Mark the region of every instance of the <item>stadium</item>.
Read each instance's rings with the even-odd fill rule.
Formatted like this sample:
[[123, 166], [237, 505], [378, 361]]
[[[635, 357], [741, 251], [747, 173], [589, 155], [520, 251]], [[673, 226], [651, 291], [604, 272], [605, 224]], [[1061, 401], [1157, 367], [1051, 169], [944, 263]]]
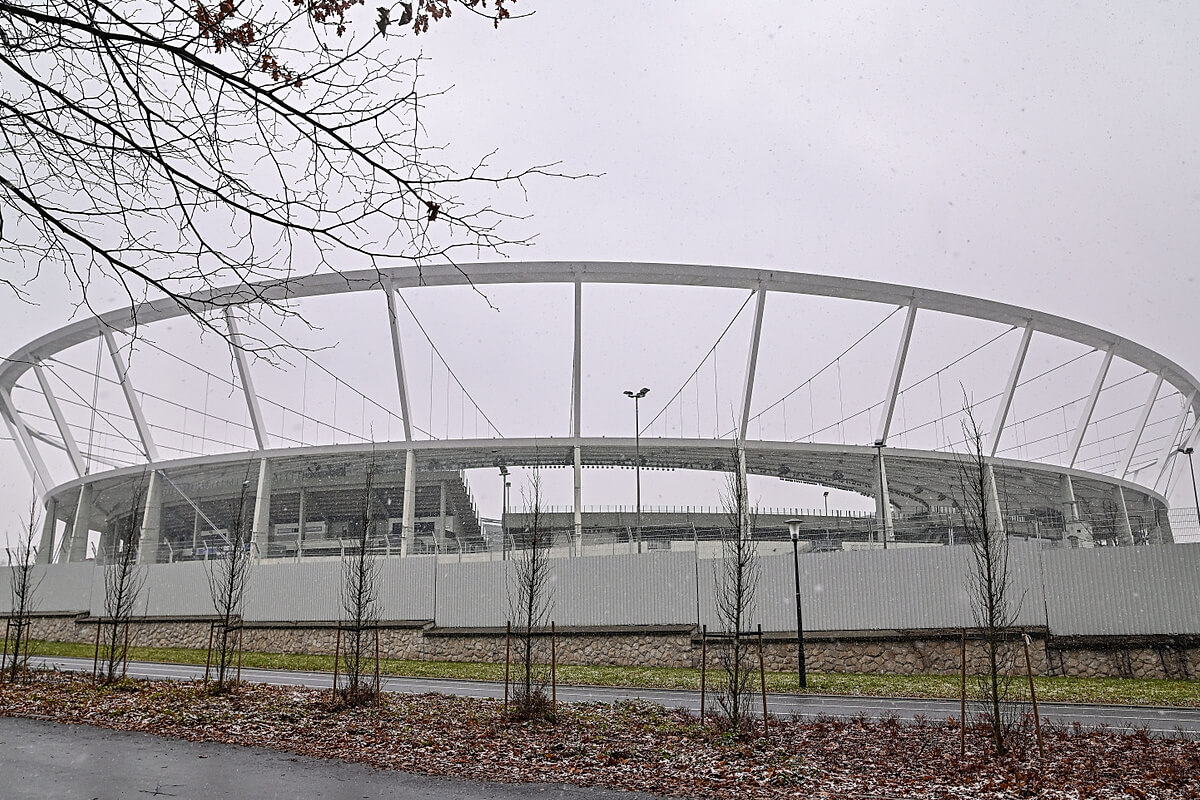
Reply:
[[[706, 507], [641, 503], [642, 480], [673, 472], [805, 490], [804, 498], [861, 498], [854, 508], [758, 507], [754, 532], [766, 587], [788, 586], [793, 568], [813, 590], [809, 632], [847, 641], [883, 631], [924, 631], [927, 640], [972, 623], [963, 580], [964, 457], [971, 447], [970, 411], [993, 489], [986, 505], [1014, 543], [1013, 572], [1028, 597], [1019, 619], [1046, 637], [1151, 636], [1145, 670], [1171, 674], [1162, 647], [1179, 653], [1186, 674], [1200, 613], [1182, 592], [1199, 546], [1172, 544], [1182, 520], [1167, 507], [1199, 436], [1200, 383], [1177, 363], [1119, 335], [1046, 313], [952, 293], [831, 276], [732, 267], [593, 262], [503, 263], [323, 274], [149, 302], [78, 321], [26, 344], [0, 367], [2, 414], [45, 509], [38, 558], [46, 572], [39, 612], [76, 627], [101, 614], [103, 563], [112, 553], [133, 545], [149, 573], [145, 620], [190, 622], [209, 614], [203, 567], [243, 530], [258, 568], [243, 617], [266, 627], [336, 622], [337, 563], [357, 546], [366, 494], [383, 513], [367, 539], [383, 565], [385, 618], [415, 631], [403, 647], [432, 648], [437, 635], [503, 626], [505, 570], [534, 509], [554, 534], [558, 622], [588, 634], [654, 625], [676, 638], [713, 621], [711, 575], [728, 517], [716, 492]], [[548, 338], [566, 359], [539, 367], [562, 376], [565, 426], [526, 417], [532, 435], [502, 436], [498, 426], [521, 394], [471, 382], [472, 365], [447, 356], [429, 316], [417, 314], [421, 296], [452, 293], [538, 292], [540, 314], [564, 324]], [[679, 315], [678, 330], [708, 332], [662, 359], [678, 366], [678, 379], [634, 400], [635, 425], [592, 425], [587, 415], [594, 352], [604, 357], [606, 332], [585, 336], [592, 300], [610, 314], [622, 293], [638, 294], [663, 317], [702, 294], [724, 313]], [[381, 334], [370, 354], [372, 389], [261, 321], [255, 307], [267, 300], [314, 329], [335, 302], [347, 302]], [[622, 506], [586, 506], [588, 484], [613, 470], [637, 480], [637, 499]], [[757, 602], [764, 629], [795, 635], [795, 608], [790, 591], [771, 588]], [[561, 475], [565, 498], [509, 498], [515, 472]], [[485, 481], [502, 483], [503, 504], [481, 517], [472, 489]], [[1141, 597], [1133, 606], [1103, 609], [1097, 594]], [[187, 312], [194, 303], [221, 308], [199, 322]], [[487, 315], [461, 314], [452, 323], [460, 332]], [[482, 361], [495, 334], [478, 333]], [[524, 380], [510, 363], [502, 374], [520, 386]]]

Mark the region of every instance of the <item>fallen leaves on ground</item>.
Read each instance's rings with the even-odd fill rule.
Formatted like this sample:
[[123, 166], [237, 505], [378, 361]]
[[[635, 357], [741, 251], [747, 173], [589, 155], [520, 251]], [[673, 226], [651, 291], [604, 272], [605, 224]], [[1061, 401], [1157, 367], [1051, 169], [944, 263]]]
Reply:
[[432, 694], [387, 696], [380, 707], [340, 708], [326, 691], [247, 684], [231, 694], [215, 694], [196, 683], [129, 681], [113, 687], [96, 687], [82, 677], [59, 673], [37, 673], [26, 683], [0, 685], [0, 714], [148, 732], [192, 740], [268, 747], [309, 757], [342, 759], [384, 769], [500, 782], [555, 782], [643, 791], [662, 795], [742, 798], [1200, 798], [1200, 742], [1078, 727], [1046, 731], [1046, 757], [1041, 759], [1029, 732], [1017, 735], [1011, 757], [992, 759], [986, 729], [968, 730], [966, 759], [959, 761], [959, 729], [949, 721], [827, 720], [806, 723], [772, 719], [769, 742], [760, 733], [735, 738], [687, 713], [644, 703], [559, 705], [555, 721], [512, 722], [499, 701]]

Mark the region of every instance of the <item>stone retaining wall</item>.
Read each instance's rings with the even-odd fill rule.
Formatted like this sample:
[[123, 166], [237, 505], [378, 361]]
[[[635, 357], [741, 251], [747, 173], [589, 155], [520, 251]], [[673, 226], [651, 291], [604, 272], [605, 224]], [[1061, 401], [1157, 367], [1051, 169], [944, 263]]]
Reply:
[[[1031, 661], [1035, 674], [1089, 677], [1200, 678], [1200, 637], [1125, 637], [1053, 638], [1040, 631], [1032, 633]], [[954, 633], [931, 631], [819, 633], [805, 639], [806, 662], [809, 671], [904, 674], [957, 674], [960, 669], [960, 637]], [[692, 627], [640, 628], [562, 630], [557, 637], [557, 657], [560, 664], [681, 667], [695, 667], [700, 665], [702, 644]], [[435, 629], [415, 623], [385, 623], [380, 630], [380, 653], [388, 657], [423, 660], [498, 662], [504, 660], [505, 634], [494, 629]], [[328, 654], [333, 653], [337, 632], [335, 624], [254, 623], [244, 626], [243, 647], [250, 651]], [[131, 623], [130, 644], [141, 646], [207, 648], [210, 624], [207, 619], [141, 619]], [[34, 617], [33, 636], [40, 639], [91, 643], [96, 635], [95, 620], [80, 616], [42, 615]], [[764, 660], [768, 670], [787, 671], [796, 668], [796, 641], [783, 633], [764, 636]], [[986, 654], [981, 639], [968, 637], [968, 671], [975, 673], [985, 670]], [[1004, 643], [1004, 660], [1024, 671], [1024, 654], [1018, 640]], [[709, 664], [716, 666], [720, 641], [709, 640]]]

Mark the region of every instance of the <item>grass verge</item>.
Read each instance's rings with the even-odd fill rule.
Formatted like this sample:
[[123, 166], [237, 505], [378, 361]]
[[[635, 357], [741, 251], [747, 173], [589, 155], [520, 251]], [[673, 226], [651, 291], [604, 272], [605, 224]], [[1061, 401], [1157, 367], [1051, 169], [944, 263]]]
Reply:
[[[1113, 704], [1200, 707], [1200, 680], [1039, 677], [1034, 680], [1039, 701]], [[954, 699], [959, 696], [959, 676], [834, 673], [809, 673], [809, 694], [892, 696]], [[559, 665], [559, 683], [587, 685], [699, 690], [700, 670], [681, 668]], [[503, 680], [503, 664], [383, 659], [380, 670], [389, 676], [479, 680]], [[333, 671], [333, 657], [325, 655], [244, 652], [243, 667], [312, 671]], [[207, 652], [193, 648], [130, 647], [131, 660], [204, 665]], [[30, 649], [33, 655], [93, 658], [92, 644], [33, 640]], [[767, 672], [767, 687], [770, 692], [794, 692], [798, 688], [795, 673]], [[1023, 679], [1016, 684], [1023, 691], [1028, 685]]]

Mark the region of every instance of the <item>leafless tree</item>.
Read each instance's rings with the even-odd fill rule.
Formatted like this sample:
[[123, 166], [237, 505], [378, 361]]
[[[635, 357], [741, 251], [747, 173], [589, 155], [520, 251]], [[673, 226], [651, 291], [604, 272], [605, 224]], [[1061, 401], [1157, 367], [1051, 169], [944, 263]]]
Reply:
[[509, 592], [510, 615], [515, 619], [514, 634], [516, 640], [515, 659], [518, 674], [514, 694], [517, 717], [548, 716], [552, 711], [546, 692], [549, 677], [543, 659], [539, 660], [536, 646], [540, 633], [547, 627], [551, 607], [549, 551], [554, 534], [547, 527], [541, 495], [541, 483], [539, 471], [535, 466], [527, 488], [522, 490], [525, 528], [516, 534], [517, 549], [513, 561], [513, 583]]
[[716, 607], [723, 641], [717, 652], [725, 680], [718, 693], [718, 702], [728, 729], [740, 732], [746, 721], [753, 696], [751, 681], [754, 672], [751, 649], [752, 641], [748, 635], [749, 617], [757, 593], [759, 578], [753, 535], [757, 515], [749, 499], [747, 486], [740, 468], [744, 454], [740, 444], [733, 453], [734, 467], [728, 474], [723, 499], [727, 522], [722, 531], [722, 553], [717, 580]]
[[28, 515], [15, 547], [7, 547], [6, 552], [9, 568], [11, 605], [9, 614], [6, 646], [12, 647], [12, 660], [9, 666], [9, 678], [14, 681], [26, 670], [28, 655], [28, 640], [31, 628], [31, 615], [34, 609], [35, 596], [42, 577], [36, 567], [38, 549], [34, 542], [35, 534], [38, 528], [36, 498], [31, 500]]
[[982, 695], [988, 709], [987, 716], [996, 755], [1007, 753], [1006, 733], [1012, 722], [1012, 684], [1017, 652], [1010, 641], [1022, 598], [1012, 598], [1009, 565], [1009, 542], [1004, 528], [1002, 492], [996, 484], [995, 475], [984, 450], [985, 438], [975, 419], [970, 405], [964, 401], [962, 426], [967, 452], [959, 458], [959, 478], [962, 502], [959, 507], [961, 523], [971, 547], [974, 567], [967, 581], [974, 620], [984, 639], [986, 670], [980, 677]]
[[373, 702], [379, 693], [373, 675], [368, 672], [375, 664], [374, 646], [381, 614], [379, 599], [379, 566], [377, 558], [372, 551], [372, 535], [378, 522], [386, 522], [386, 515], [379, 515], [374, 489], [375, 459], [373, 454], [367, 467], [363, 490], [361, 514], [354, 549], [342, 560], [342, 581], [341, 588], [342, 622], [341, 655], [343, 659], [345, 684], [341, 689], [342, 701], [352, 705]]
[[240, 642], [243, 605], [253, 562], [251, 547], [249, 478], [245, 479], [236, 505], [233, 511], [231, 526], [217, 557], [205, 562], [209, 590], [216, 617], [213, 645], [215, 657], [216, 691], [225, 691], [233, 683], [232, 668]]
[[[146, 568], [138, 562], [138, 556], [143, 512], [142, 503], [143, 493], [140, 488], [132, 492], [129, 514], [104, 553], [104, 616], [96, 622], [99, 627], [97, 660], [101, 663], [100, 679], [106, 682], [114, 682], [120, 678], [128, 659], [129, 626], [143, 589], [146, 577]], [[139, 486], [144, 485], [145, 475]]]
[[[278, 0], [115, 3], [108, 0], [0, 0], [0, 265], [0, 282], [22, 297], [45, 264], [59, 266], [88, 304], [92, 294], [116, 285], [133, 301], [170, 297], [217, 335], [227, 335], [209, 311], [250, 302], [280, 314], [296, 314], [281, 294], [259, 295], [247, 285], [258, 280], [290, 280], [352, 264], [378, 267], [405, 264], [454, 263], [459, 251], [475, 254], [529, 243], [500, 231], [516, 215], [492, 206], [489, 198], [511, 186], [512, 202], [522, 202], [525, 178], [553, 174], [553, 164], [518, 170], [493, 170], [485, 157], [461, 164], [442, 163], [445, 147], [425, 133], [430, 120], [422, 116], [428, 96], [418, 85], [427, 64], [411, 39], [458, 10], [496, 24], [510, 17], [509, 0], [414, 0], [376, 11], [355, 0]], [[184, 294], [239, 284], [240, 292], [184, 302]]]

